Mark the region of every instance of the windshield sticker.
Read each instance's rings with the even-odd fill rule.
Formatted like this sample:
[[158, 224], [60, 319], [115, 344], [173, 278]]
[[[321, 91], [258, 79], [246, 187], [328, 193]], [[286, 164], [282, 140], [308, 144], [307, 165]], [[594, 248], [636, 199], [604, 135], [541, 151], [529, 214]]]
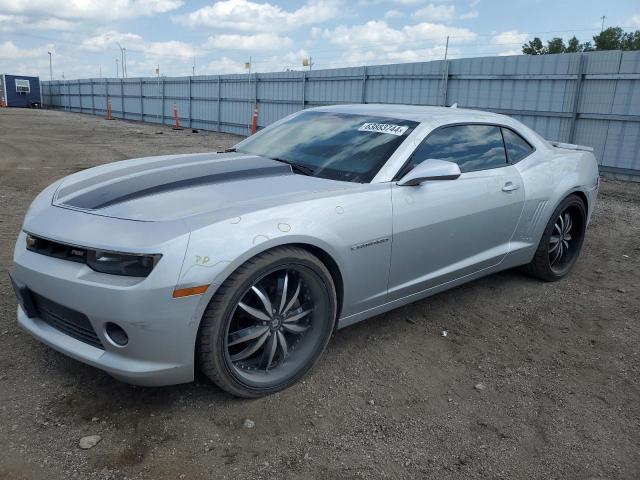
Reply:
[[372, 132], [383, 133], [391, 134], [397, 136], [401, 136], [408, 130], [409, 126], [403, 126], [391, 124], [377, 123], [366, 123], [359, 127], [358, 131]]

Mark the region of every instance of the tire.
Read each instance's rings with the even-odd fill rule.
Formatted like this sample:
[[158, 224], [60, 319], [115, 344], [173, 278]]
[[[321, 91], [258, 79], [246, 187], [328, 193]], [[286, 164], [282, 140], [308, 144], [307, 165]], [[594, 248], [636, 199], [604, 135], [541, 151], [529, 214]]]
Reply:
[[[585, 204], [581, 198], [573, 194], [565, 198], [554, 211], [546, 226], [532, 261], [524, 267], [526, 273], [541, 280], [549, 282], [560, 280], [567, 275], [575, 263], [581, 250], [585, 235], [587, 213]], [[571, 219], [567, 231], [567, 218]]]
[[235, 396], [247, 398], [256, 398], [288, 388], [308, 372], [319, 359], [331, 336], [335, 322], [337, 302], [335, 288], [330, 273], [320, 260], [304, 249], [297, 247], [278, 247], [258, 255], [239, 267], [220, 287], [204, 312], [199, 331], [196, 349], [197, 361], [202, 372], [219, 387]]

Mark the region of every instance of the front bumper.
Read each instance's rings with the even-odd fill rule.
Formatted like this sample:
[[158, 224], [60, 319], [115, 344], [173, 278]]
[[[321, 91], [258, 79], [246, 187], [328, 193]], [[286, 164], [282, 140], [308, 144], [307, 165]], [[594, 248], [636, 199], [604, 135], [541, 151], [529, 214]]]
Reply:
[[[22, 307], [18, 306], [17, 317], [20, 326], [39, 340], [62, 353], [80, 361], [103, 370], [119, 380], [139, 385], [156, 386], [188, 382], [194, 379], [194, 350], [200, 315], [201, 296], [172, 298], [186, 248], [188, 237], [174, 241], [163, 253], [163, 258], [147, 278], [122, 277], [95, 272], [86, 265], [45, 256], [25, 249], [25, 234], [21, 233], [17, 241], [11, 277], [38, 295], [87, 316], [104, 349], [88, 344], [65, 333], [40, 316], [28, 316]], [[129, 337], [126, 346], [119, 346], [106, 334], [106, 325], [111, 322], [123, 328]]]

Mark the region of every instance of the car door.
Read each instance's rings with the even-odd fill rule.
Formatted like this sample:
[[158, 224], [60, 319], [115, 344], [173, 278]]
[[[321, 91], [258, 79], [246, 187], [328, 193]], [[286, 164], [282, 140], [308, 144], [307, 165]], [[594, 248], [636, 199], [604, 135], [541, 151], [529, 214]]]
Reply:
[[516, 228], [522, 211], [524, 195], [521, 178], [518, 170], [507, 162], [502, 134], [499, 127], [485, 124], [447, 125], [434, 130], [415, 150], [404, 169], [404, 174], [420, 162], [435, 159], [457, 162], [462, 173], [458, 179], [427, 181], [417, 186], [392, 185], [393, 223], [392, 255], [389, 282], [388, 299], [393, 300], [422, 291], [499, 264], [509, 251], [509, 242]]

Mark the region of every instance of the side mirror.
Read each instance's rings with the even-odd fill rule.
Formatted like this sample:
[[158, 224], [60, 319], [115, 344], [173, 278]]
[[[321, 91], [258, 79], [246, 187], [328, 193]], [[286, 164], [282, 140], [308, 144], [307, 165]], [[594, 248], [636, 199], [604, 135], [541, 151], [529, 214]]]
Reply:
[[401, 179], [396, 184], [400, 186], [416, 186], [425, 181], [434, 180], [453, 180], [458, 178], [461, 174], [458, 164], [448, 161], [433, 159], [427, 159], [419, 164], [410, 171]]

